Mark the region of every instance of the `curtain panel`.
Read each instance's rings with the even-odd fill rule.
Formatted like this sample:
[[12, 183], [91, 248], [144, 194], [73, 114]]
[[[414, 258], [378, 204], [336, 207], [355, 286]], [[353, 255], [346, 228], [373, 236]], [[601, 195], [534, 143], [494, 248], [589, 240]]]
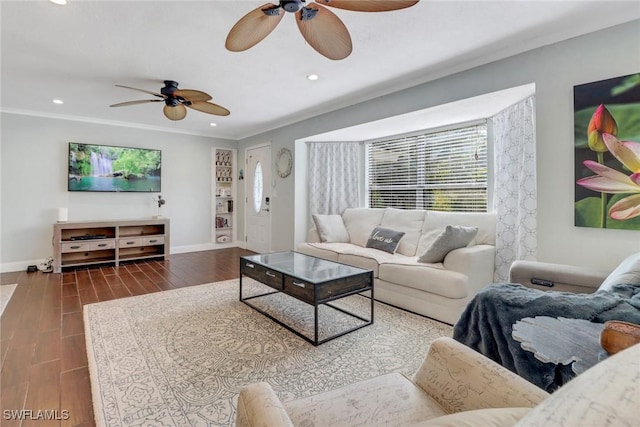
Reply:
[[535, 260], [537, 252], [537, 200], [535, 152], [536, 148], [535, 127], [535, 97], [532, 96], [504, 110], [491, 118], [494, 137], [494, 186], [493, 211], [497, 213], [498, 218], [496, 236], [496, 259], [495, 282], [504, 282], [508, 280], [509, 269], [514, 260]]
[[309, 158], [309, 197], [311, 214], [341, 214], [346, 208], [359, 206], [360, 196], [359, 191], [360, 149], [360, 142], [312, 142], [308, 144]]

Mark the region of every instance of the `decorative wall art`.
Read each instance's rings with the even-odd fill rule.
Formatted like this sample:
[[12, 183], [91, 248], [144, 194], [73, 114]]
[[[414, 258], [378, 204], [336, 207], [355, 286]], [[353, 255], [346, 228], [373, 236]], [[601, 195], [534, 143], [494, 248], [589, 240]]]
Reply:
[[574, 86], [575, 182], [575, 226], [588, 227], [640, 230], [640, 73]]

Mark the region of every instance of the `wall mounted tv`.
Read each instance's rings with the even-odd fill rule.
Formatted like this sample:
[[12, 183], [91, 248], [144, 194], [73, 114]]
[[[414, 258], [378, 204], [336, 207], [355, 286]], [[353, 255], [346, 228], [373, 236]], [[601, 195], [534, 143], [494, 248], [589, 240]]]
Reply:
[[68, 191], [109, 192], [161, 192], [161, 150], [86, 144], [70, 142], [68, 157]]

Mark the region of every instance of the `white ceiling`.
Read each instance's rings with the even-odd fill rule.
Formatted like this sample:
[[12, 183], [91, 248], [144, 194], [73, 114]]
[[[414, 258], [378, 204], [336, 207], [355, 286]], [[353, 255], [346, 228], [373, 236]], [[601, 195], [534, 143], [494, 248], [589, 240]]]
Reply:
[[[58, 6], [46, 1], [0, 1], [1, 22], [1, 111], [137, 126], [233, 139], [240, 139], [485, 63], [558, 41], [640, 18], [640, 1], [420, 1], [415, 7], [387, 13], [363, 13], [332, 9], [345, 23], [353, 38], [353, 54], [344, 60], [334, 61], [324, 58], [304, 42], [291, 15], [286, 15], [273, 33], [255, 47], [239, 54], [224, 49], [226, 35], [236, 20], [267, 1], [223, 0], [195, 1], [104, 1], [70, 0], [68, 6]], [[231, 110], [231, 116], [219, 118], [190, 109], [185, 120], [172, 123], [162, 115], [162, 102], [110, 109], [109, 104], [152, 97], [145, 94], [113, 86], [119, 84], [159, 92], [163, 80], [177, 80], [183, 89], [197, 89], [211, 94], [214, 102]], [[305, 79], [309, 73], [317, 73], [321, 78], [314, 82]], [[55, 98], [64, 100], [64, 105], [52, 104]]]

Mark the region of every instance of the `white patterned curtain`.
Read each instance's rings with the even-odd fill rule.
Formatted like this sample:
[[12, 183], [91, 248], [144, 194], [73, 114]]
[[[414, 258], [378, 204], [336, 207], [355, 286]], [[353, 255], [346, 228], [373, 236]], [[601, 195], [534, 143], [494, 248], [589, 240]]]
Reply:
[[535, 97], [532, 96], [504, 110], [491, 118], [493, 124], [495, 181], [494, 186], [493, 209], [497, 214], [498, 218], [496, 236], [496, 269], [494, 278], [496, 282], [507, 282], [510, 265], [516, 260], [535, 260], [537, 251], [537, 201], [535, 147]]
[[309, 190], [310, 214], [341, 214], [346, 208], [359, 206], [360, 197], [359, 190], [360, 144], [356, 142], [313, 142], [308, 144], [309, 152]]

